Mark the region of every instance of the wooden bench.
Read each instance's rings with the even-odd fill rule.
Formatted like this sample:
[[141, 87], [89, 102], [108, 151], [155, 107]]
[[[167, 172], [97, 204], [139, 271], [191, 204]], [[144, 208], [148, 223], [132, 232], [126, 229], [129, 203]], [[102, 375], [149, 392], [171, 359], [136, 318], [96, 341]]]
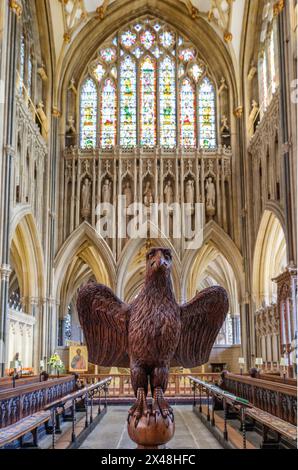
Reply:
[[[51, 417], [51, 413], [48, 411], [40, 411], [31, 416], [22, 419], [16, 423], [0, 430], [0, 448], [4, 446], [17, 440], [21, 441], [20, 442], [20, 447], [38, 447], [38, 435], [37, 431], [40, 426], [47, 423]], [[24, 444], [23, 441], [23, 437], [31, 432], [33, 439], [32, 443]]]
[[[246, 416], [250, 418], [255, 422], [256, 421], [262, 425], [263, 431], [263, 436], [262, 448], [280, 448], [281, 442], [281, 437], [285, 438], [286, 441], [292, 446], [296, 448], [297, 440], [297, 430], [296, 426], [262, 410], [254, 407], [245, 411]], [[269, 437], [270, 431], [272, 431], [276, 434], [275, 438]]]

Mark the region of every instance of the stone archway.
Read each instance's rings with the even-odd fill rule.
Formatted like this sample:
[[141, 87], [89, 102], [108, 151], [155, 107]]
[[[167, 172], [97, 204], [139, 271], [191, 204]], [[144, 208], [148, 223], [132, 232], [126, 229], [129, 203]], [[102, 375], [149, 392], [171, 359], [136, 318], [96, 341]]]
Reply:
[[44, 263], [43, 252], [36, 225], [32, 214], [26, 210], [21, 209], [14, 217], [10, 237], [10, 263], [12, 270], [10, 278], [9, 296], [8, 331], [8, 345], [7, 358], [8, 364], [18, 351], [23, 367], [31, 368], [33, 367], [37, 368], [38, 360], [41, 356], [42, 333], [43, 317], [43, 303], [45, 295]]
[[257, 308], [261, 307], [263, 303], [269, 304], [276, 301], [276, 284], [271, 280], [281, 273], [287, 265], [286, 242], [284, 231], [280, 222], [276, 215], [271, 211], [265, 210], [260, 224], [255, 246], [253, 261], [253, 283], [252, 287], [253, 299]]
[[72, 312], [73, 328], [76, 333], [76, 340], [79, 340], [79, 320], [77, 315], [76, 306], [77, 291], [82, 285], [92, 279], [98, 282], [107, 285], [113, 289], [115, 285], [115, 261], [107, 244], [87, 222], [84, 222], [66, 241], [59, 251], [55, 259], [54, 288], [55, 297], [58, 305], [59, 311], [57, 315], [57, 321], [59, 325], [59, 342], [62, 346], [63, 332], [63, 323], [68, 311], [70, 304], [72, 307]]

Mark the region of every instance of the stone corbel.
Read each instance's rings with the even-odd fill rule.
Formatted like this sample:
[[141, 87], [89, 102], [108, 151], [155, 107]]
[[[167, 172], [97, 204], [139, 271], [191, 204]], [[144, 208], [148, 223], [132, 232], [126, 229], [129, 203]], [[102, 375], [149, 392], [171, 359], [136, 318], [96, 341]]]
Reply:
[[68, 90], [72, 91], [76, 96], [77, 94], [77, 89], [75, 85], [75, 81], [74, 78], [72, 78], [69, 85]]
[[226, 31], [224, 34], [224, 41], [227, 43], [231, 43], [233, 39], [233, 36], [231, 32], [230, 31]]
[[247, 77], [249, 81], [252, 81], [257, 72], [257, 69], [255, 65], [253, 64], [252, 64]]
[[234, 114], [237, 119], [238, 119], [242, 118], [243, 114], [243, 106], [239, 105], [241, 106], [239, 106], [234, 110]]
[[61, 114], [60, 110], [56, 107], [53, 107], [52, 110], [52, 116], [56, 118], [61, 118]]
[[43, 81], [47, 81], [48, 80], [48, 76], [47, 75], [46, 70], [43, 64], [38, 67], [37, 71], [39, 75]]
[[218, 95], [222, 95], [220, 94], [226, 89], [228, 89], [228, 87], [226, 83], [226, 81], [224, 77], [222, 77], [220, 81], [220, 86], [218, 90]]

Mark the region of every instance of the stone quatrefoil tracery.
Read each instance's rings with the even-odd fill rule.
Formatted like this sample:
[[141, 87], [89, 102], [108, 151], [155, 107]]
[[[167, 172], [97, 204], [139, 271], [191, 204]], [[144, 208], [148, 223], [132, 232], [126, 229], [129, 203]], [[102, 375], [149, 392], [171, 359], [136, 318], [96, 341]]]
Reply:
[[89, 65], [87, 75], [82, 83], [80, 95], [80, 148], [100, 148], [107, 149], [117, 146], [132, 148], [138, 146], [149, 148], [157, 146], [168, 148], [179, 146], [186, 148], [215, 148], [217, 144], [216, 131], [216, 97], [214, 85], [208, 76], [206, 66], [198, 57], [197, 50], [186, 38], [160, 20], [148, 18], [132, 23], [117, 34], [99, 49], [96, 60]]

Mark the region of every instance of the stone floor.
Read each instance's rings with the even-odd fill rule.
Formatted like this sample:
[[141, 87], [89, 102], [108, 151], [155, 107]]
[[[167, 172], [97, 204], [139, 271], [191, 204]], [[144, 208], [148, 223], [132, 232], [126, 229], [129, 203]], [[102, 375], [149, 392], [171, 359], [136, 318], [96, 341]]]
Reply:
[[[113, 406], [108, 409], [107, 414], [98, 425], [81, 446], [80, 449], [132, 449], [136, 448], [136, 444], [131, 441], [128, 435], [126, 421], [127, 417], [128, 407], [124, 406]], [[167, 446], [167, 448], [174, 449], [218, 449], [222, 448], [215, 438], [204, 426], [201, 422], [194, 414], [192, 410], [192, 406], [184, 405], [179, 406], [175, 406], [174, 409], [176, 424], [176, 430], [174, 438]]]

